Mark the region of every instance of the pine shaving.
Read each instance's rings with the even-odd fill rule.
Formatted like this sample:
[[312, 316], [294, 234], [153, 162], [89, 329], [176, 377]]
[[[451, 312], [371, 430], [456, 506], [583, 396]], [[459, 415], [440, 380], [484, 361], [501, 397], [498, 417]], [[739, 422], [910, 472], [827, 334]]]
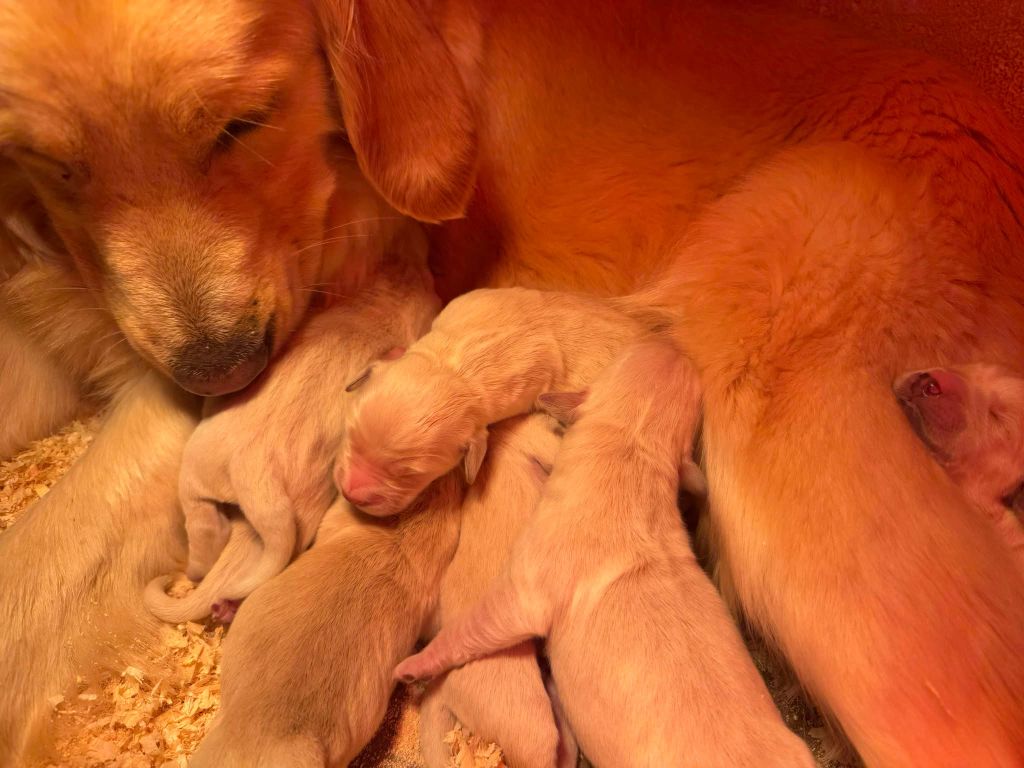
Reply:
[[451, 748], [451, 755], [447, 764], [446, 768], [508, 768], [501, 749], [495, 744], [487, 742], [464, 730], [458, 723], [455, 728], [446, 735], [445, 742]]
[[51, 701], [56, 713], [54, 727], [58, 760], [39, 764], [46, 768], [185, 768], [188, 757], [198, 745], [218, 707], [220, 695], [220, 650], [224, 627], [188, 623], [162, 629], [163, 662], [171, 661], [172, 674], [168, 678], [152, 679], [136, 666], [128, 666], [120, 674], [107, 676], [98, 689], [82, 688], [74, 698], [55, 697]]

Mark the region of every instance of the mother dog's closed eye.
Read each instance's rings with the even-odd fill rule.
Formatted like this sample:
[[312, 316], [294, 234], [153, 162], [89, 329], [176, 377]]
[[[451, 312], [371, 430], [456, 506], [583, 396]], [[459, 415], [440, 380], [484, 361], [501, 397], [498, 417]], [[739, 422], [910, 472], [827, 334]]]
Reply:
[[[342, 238], [326, 228], [336, 206], [331, 194], [351, 194], [338, 182], [341, 121], [331, 102], [325, 54], [332, 62], [349, 139], [370, 182], [399, 210], [433, 221], [460, 215], [472, 188], [476, 145], [470, 109], [446, 49], [428, 24], [397, 25], [387, 19], [416, 17], [408, 0], [367, 3], [322, 2], [319, 21], [307, 3], [242, 0], [135, 0], [118, 4], [89, 0], [70, 6], [58, 0], [14, 0], [0, 7], [0, 151], [13, 162], [0, 169], [25, 175], [84, 282], [109, 310], [135, 349], [184, 388], [203, 395], [223, 394], [247, 386], [285, 341], [307, 308], [311, 287], [339, 269], [323, 243]], [[384, 49], [421, 52], [398, 61], [384, 60]], [[399, 108], [403, 119], [388, 119]], [[452, 76], [437, 78], [447, 66]]]

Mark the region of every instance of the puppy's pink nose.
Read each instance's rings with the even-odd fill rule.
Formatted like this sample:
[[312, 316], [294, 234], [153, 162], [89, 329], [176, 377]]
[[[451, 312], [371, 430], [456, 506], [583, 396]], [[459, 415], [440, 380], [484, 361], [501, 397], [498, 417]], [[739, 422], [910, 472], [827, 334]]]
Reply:
[[340, 488], [342, 495], [351, 503], [357, 506], [371, 504], [380, 500], [379, 487], [379, 480], [368, 465], [358, 460], [352, 460], [343, 478]]

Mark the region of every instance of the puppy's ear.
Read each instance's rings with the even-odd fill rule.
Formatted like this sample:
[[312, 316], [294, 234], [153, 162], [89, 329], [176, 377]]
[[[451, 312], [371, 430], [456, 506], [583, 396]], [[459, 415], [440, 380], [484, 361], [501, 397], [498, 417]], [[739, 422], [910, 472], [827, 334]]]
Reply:
[[334, 77], [347, 132], [362, 171], [388, 202], [401, 212], [423, 221], [434, 222], [462, 216], [474, 187], [478, 149], [475, 118], [465, 88], [451, 54], [419, 0], [314, 0], [323, 43]]
[[475, 481], [478, 473], [485, 457], [487, 449], [488, 435], [488, 430], [484, 428], [477, 431], [469, 443], [466, 450], [464, 458], [464, 468], [466, 483], [472, 485]]
[[537, 400], [538, 407], [564, 425], [568, 426], [575, 422], [578, 408], [585, 400], [588, 394], [587, 390], [576, 392], [551, 392], [541, 394]]
[[406, 348], [399, 346], [397, 346], [390, 349], [382, 355], [381, 360], [388, 361], [392, 361], [401, 357], [405, 354]]

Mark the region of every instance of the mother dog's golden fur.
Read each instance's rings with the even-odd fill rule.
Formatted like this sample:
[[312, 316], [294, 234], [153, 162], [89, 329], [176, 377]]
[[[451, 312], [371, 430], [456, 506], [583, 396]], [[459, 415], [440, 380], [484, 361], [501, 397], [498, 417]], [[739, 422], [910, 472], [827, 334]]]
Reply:
[[[5, 162], [0, 197], [15, 225], [3, 241], [55, 243], [35, 202], [41, 199], [74, 264], [63, 269], [109, 310], [138, 353], [167, 372], [190, 342], [276, 321], [278, 348], [305, 308], [301, 288], [336, 278], [338, 264], [317, 248], [347, 204], [394, 209], [432, 221], [467, 215], [432, 230], [441, 285], [448, 295], [486, 284], [624, 293], [665, 269], [674, 277], [649, 299], [680, 319], [679, 336], [702, 370], [707, 397], [711, 523], [721, 576], [751, 620], [778, 642], [803, 680], [840, 721], [865, 759], [875, 765], [1019, 765], [1024, 749], [1024, 583], [994, 537], [973, 525], [964, 499], [915, 441], [886, 388], [899, 370], [956, 361], [1018, 362], [1024, 352], [1024, 146], [1000, 113], [946, 67], [914, 53], [881, 50], [812, 24], [718, 2], [467, 0], [314, 0], [315, 20], [304, 2], [15, 0], [0, 7], [0, 145], [16, 165]], [[339, 184], [359, 184], [352, 165], [336, 161], [340, 124], [318, 46], [325, 46], [347, 134], [360, 167], [386, 204], [367, 188], [352, 195]], [[834, 243], [813, 225], [839, 203], [852, 214]], [[235, 140], [221, 134], [233, 118], [268, 123]], [[28, 349], [29, 328], [0, 343]], [[793, 146], [809, 148], [775, 165], [768, 159]], [[0, 401], [17, 401], [4, 378]]]

